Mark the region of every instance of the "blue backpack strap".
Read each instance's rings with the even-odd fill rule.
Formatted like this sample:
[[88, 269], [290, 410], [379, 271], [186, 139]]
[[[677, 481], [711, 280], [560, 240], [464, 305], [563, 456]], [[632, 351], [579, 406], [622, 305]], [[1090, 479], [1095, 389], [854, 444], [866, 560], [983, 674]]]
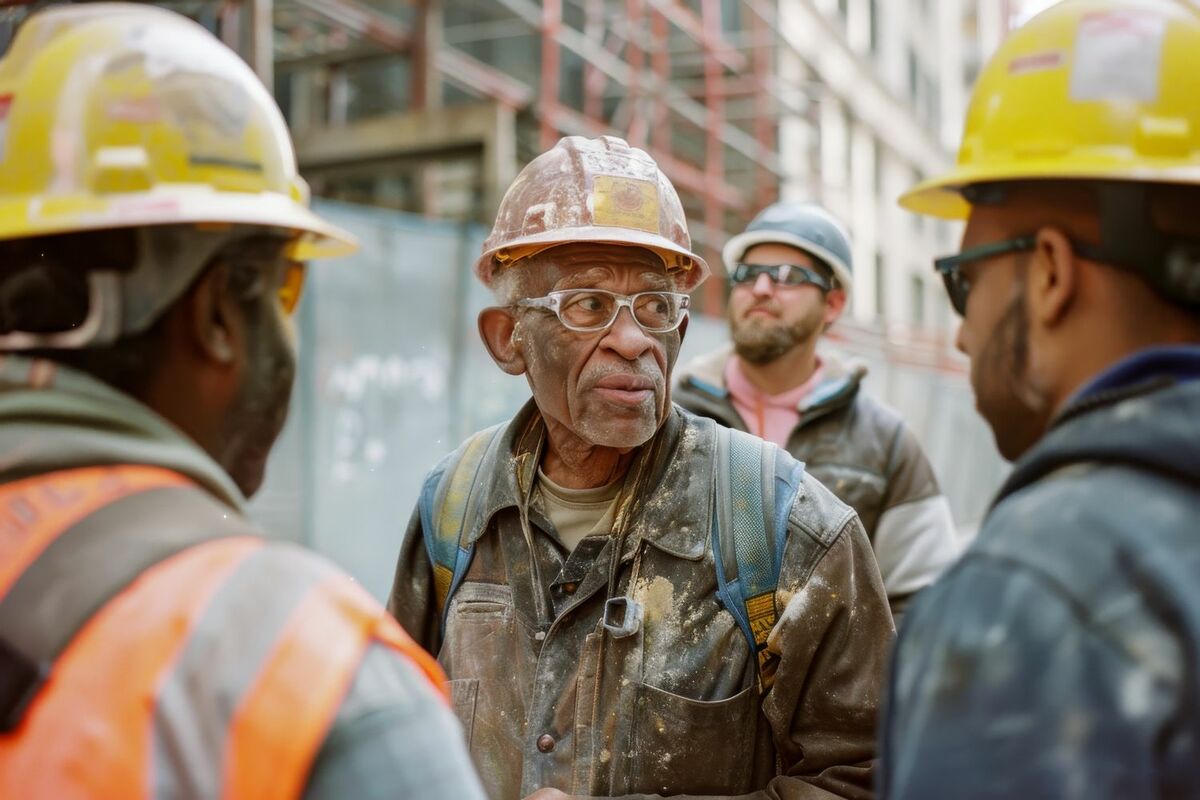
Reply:
[[507, 424], [501, 424], [475, 434], [440, 462], [426, 477], [419, 497], [418, 506], [425, 546], [433, 569], [435, 596], [443, 627], [449, 599], [462, 581], [470, 564], [474, 549], [473, 542], [466, 542], [468, 521], [474, 519], [478, 511], [476, 507], [483, 483], [479, 478], [480, 469], [499, 444]]
[[797, 495], [804, 472], [804, 466], [774, 445], [746, 433], [716, 425], [715, 445], [714, 510], [712, 537], [719, 598], [726, 609], [734, 616], [752, 651], [758, 654], [759, 669], [765, 664], [767, 639], [778, 618], [775, 597], [788, 529], [788, 515]]

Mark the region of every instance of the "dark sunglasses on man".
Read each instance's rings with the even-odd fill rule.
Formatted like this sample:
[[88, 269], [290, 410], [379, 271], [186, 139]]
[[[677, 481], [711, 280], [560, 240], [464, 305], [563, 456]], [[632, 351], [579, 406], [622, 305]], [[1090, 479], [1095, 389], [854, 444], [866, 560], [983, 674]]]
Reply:
[[735, 285], [753, 284], [761, 274], [766, 274], [775, 284], [791, 286], [814, 285], [825, 293], [833, 288], [832, 281], [810, 267], [792, 264], [758, 264], [741, 262], [736, 265], [731, 277], [731, 282]]
[[[952, 306], [959, 316], [965, 316], [966, 306], [972, 283], [962, 270], [965, 265], [994, 258], [1012, 253], [1032, 251], [1036, 248], [1037, 238], [1034, 233], [1005, 240], [980, 245], [968, 248], [956, 254], [935, 259], [934, 269], [941, 274]], [[1071, 246], [1075, 253], [1085, 258], [1100, 261], [1108, 260], [1100, 248], [1089, 244], [1072, 240]]]

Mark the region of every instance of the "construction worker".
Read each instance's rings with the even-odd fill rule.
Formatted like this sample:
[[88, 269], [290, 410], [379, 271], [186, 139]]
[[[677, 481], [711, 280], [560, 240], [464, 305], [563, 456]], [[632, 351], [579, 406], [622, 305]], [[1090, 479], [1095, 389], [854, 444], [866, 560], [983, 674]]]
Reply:
[[0, 66], [3, 123], [0, 139], [0, 431], [0, 796], [15, 798], [178, 797], [280, 798], [363, 797], [483, 798], [452, 715], [437, 687], [443, 677], [436, 665], [352, 579], [322, 559], [290, 545], [266, 543], [245, 515], [245, 498], [259, 486], [268, 453], [284, 421], [294, 371], [293, 332], [287, 315], [298, 299], [304, 259], [353, 250], [353, 240], [309, 211], [282, 116], [249, 68], [201, 27], [171, 12], [134, 3], [54, 7], [29, 17]]
[[824, 208], [811, 204], [779, 202], [761, 211], [745, 231], [729, 239], [722, 252], [731, 287], [728, 311], [733, 345], [700, 357], [682, 369], [675, 395], [676, 402], [690, 411], [774, 442], [806, 465], [806, 469], [857, 511], [874, 548], [893, 615], [897, 618], [911, 597], [931, 582], [957, 556], [958, 546], [950, 509], [919, 442], [896, 413], [879, 403], [860, 387], [866, 367], [817, 350], [819, 340], [845, 309], [852, 286], [850, 240], [844, 229]]
[[1000, 452], [1015, 465], [966, 555], [913, 603], [899, 637], [882, 736], [882, 793], [889, 798], [1179, 798], [1200, 796], [1200, 451], [1200, 106], [1200, 7], [1184, 0], [1066, 0], [1030, 20], [1000, 45], [974, 88], [958, 163], [949, 174], [919, 185], [900, 199], [911, 211], [967, 221], [961, 253], [937, 261], [952, 303], [963, 318], [957, 344], [969, 357], [978, 410], [992, 427]]
[[691, 251], [684, 213], [674, 189], [649, 155], [616, 138], [567, 137], [528, 164], [508, 190], [475, 269], [498, 303], [479, 314], [480, 337], [502, 371], [527, 377], [533, 399], [508, 422], [475, 435], [430, 472], [404, 539], [389, 608], [416, 639], [438, 654], [486, 790], [494, 800], [640, 794], [769, 797], [869, 797], [878, 683], [893, 629], [878, 569], [858, 518], [782, 449], [683, 412], [670, 403], [669, 379], [687, 324], [688, 294], [709, 274], [705, 262]]

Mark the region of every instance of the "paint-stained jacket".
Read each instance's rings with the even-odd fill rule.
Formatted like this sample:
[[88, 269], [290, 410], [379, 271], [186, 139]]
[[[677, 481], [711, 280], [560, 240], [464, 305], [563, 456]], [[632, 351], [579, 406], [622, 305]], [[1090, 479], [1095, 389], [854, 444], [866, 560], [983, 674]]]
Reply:
[[[893, 613], [898, 617], [911, 597], [934, 580], [958, 555], [959, 549], [948, 502], [939, 489], [934, 473], [919, 443], [901, 417], [860, 389], [866, 366], [845, 364], [832, 353], [823, 353], [825, 377], [799, 407], [800, 421], [788, 437], [787, 450], [844, 502], [855, 508], [873, 545]], [[727, 347], [694, 360], [680, 371], [673, 399], [688, 410], [740, 431], [748, 428], [734, 406], [724, 382], [725, 367], [733, 351]]]
[[[1047, 436], [1019, 460], [974, 543], [940, 581], [916, 599], [901, 627], [881, 743], [881, 793], [889, 798], [1085, 798], [1099, 800], [1200, 797], [1200, 489], [1200, 380], [1168, 385], [1151, 375], [1135, 384], [1086, 397], [1063, 414]], [[1196, 379], [1200, 377], [1200, 348], [1193, 348]]]
[[[384, 644], [385, 635], [350, 641], [339, 611], [352, 605], [342, 587], [351, 580], [326, 560], [290, 544], [265, 542], [245, 517], [245, 500], [227, 474], [182, 432], [136, 400], [78, 372], [51, 363], [0, 355], [0, 491], [92, 467], [107, 474], [123, 464], [176, 476], [176, 485], [123, 497], [86, 516], [40, 554], [53, 565], [53, 590], [31, 595], [18, 579], [0, 604], [0, 635], [26, 653], [42, 651], [63, 611], [111, 576], [115, 562], [168, 551], [187, 529], [236, 535], [192, 546], [145, 570], [80, 628], [16, 731], [0, 735], [0, 797], [154, 797], [475, 798], [483, 796], [460, 741], [459, 727], [418, 664], [431, 665]], [[273, 697], [310, 725], [313, 731], [279, 730], [278, 713], [246, 711], [250, 698]], [[26, 530], [7, 506], [0, 515], [1, 549], [20, 552]], [[211, 592], [189, 592], [162, 576], [201, 575]], [[350, 679], [321, 702], [315, 694], [334, 670]], [[252, 792], [229, 776], [249, 770], [270, 788]], [[58, 696], [96, 698], [67, 707], [68, 724], [60, 724]], [[368, 620], [390, 623], [381, 607], [362, 597]], [[313, 741], [316, 747], [296, 756], [297, 740]], [[55, 497], [62, 504], [81, 494], [73, 488]], [[174, 636], [177, 650], [162, 650]]]
[[759, 692], [757, 663], [732, 615], [719, 605], [711, 533], [715, 426], [676, 408], [637, 459], [645, 459], [644, 490], [621, 492], [631, 519], [619, 564], [616, 596], [627, 592], [644, 606], [644, 622], [633, 636], [614, 638], [601, 627], [614, 536], [588, 536], [569, 554], [559, 543], [536, 492], [530, 492], [528, 541], [520, 523], [521, 492], [534, 480], [544, 425], [532, 402], [508, 424], [494, 461], [481, 466], [478, 480], [486, 482], [479, 524], [465, 531], [476, 551], [464, 581], [451, 598], [443, 631], [419, 514], [414, 512], [403, 543], [389, 607], [416, 640], [435, 651], [450, 680], [452, 703], [466, 729], [472, 755], [492, 800], [515, 800], [547, 785], [577, 796], [699, 795], [774, 798], [869, 798], [878, 683], [893, 629], [874, 555], [854, 512], [807, 475], [793, 506], [776, 599], [780, 617], [770, 637], [765, 692]]

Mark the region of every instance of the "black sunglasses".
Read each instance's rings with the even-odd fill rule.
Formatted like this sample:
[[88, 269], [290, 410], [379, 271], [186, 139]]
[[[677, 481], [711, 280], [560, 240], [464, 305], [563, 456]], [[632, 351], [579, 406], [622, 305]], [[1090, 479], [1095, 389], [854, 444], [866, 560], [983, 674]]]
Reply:
[[1006, 240], [971, 247], [956, 254], [935, 259], [934, 269], [941, 274], [952, 306], [960, 316], [965, 316], [966, 303], [971, 287], [971, 282], [962, 271], [962, 267], [967, 264], [1012, 253], [1032, 250], [1036, 245], [1036, 236], [1027, 235]]
[[811, 284], [826, 292], [833, 288], [831, 281], [812, 268], [793, 264], [758, 264], [739, 262], [735, 267], [731, 276], [731, 282], [736, 285], [753, 283], [760, 275], [765, 274], [776, 284], [795, 286]]
[[[971, 288], [971, 282], [963, 272], [962, 267], [967, 264], [1017, 252], [1030, 251], [1035, 249], [1037, 240], [1036, 235], [1030, 234], [1009, 239], [968, 248], [954, 255], [938, 258], [934, 262], [934, 269], [941, 274], [952, 306], [960, 316], [965, 316], [966, 304]], [[1072, 240], [1071, 247], [1079, 255], [1094, 261], [1106, 261], [1107, 259], [1100, 248]]]

